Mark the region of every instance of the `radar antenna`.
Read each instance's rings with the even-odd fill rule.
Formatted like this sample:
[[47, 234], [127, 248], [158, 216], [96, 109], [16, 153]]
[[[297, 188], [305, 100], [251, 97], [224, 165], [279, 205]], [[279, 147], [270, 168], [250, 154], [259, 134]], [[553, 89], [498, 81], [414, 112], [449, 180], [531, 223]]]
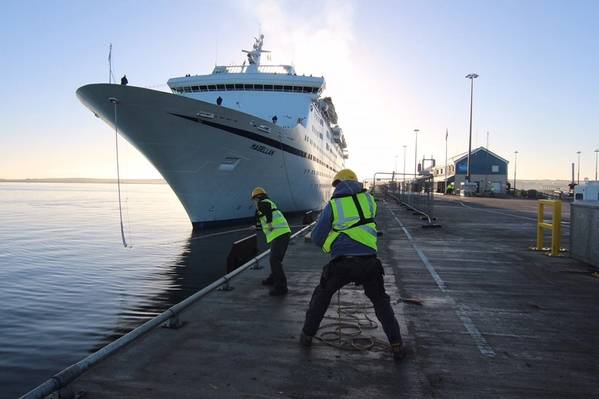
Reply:
[[254, 66], [254, 71], [260, 64], [261, 53], [270, 53], [270, 51], [262, 49], [264, 37], [262, 33], [259, 38], [255, 38], [255, 41], [252, 47], [252, 50], [243, 50], [241, 51], [247, 54], [247, 60], [250, 66]]

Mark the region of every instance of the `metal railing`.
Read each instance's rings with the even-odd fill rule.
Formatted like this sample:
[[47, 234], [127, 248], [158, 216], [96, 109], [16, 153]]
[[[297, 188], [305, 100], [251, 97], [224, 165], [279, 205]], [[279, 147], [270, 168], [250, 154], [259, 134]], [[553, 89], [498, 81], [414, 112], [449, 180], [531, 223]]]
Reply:
[[[119, 350], [136, 339], [164, 323], [170, 326], [176, 326], [180, 324], [178, 321], [179, 314], [203, 297], [223, 285], [226, 285], [232, 279], [244, 271], [250, 268], [270, 253], [270, 248], [244, 264], [230, 273], [227, 274], [181, 302], [175, 305], [116, 340], [78, 362], [62, 370], [37, 387], [22, 396], [21, 399], [41, 399], [63, 388], [80, 376], [92, 366]], [[309, 225], [304, 227], [292, 235], [291, 240], [302, 234], [313, 226], [314, 222]]]
[[[433, 176], [396, 173], [382, 172], [376, 172], [373, 178], [373, 191], [395, 200], [423, 217], [428, 222], [422, 227], [441, 227], [433, 221], [437, 220], [434, 215], [434, 187]], [[384, 174], [385, 177], [376, 177]]]

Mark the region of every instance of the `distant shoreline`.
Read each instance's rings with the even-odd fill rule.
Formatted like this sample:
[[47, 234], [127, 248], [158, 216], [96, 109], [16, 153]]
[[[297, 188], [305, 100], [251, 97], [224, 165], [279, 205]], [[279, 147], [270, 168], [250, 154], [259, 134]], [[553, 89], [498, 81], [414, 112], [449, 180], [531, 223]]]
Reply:
[[[0, 179], [0, 183], [75, 183], [98, 184], [117, 184], [117, 179], [87, 178], [39, 178], [37, 179]], [[122, 179], [121, 184], [166, 184], [166, 182], [162, 179]]]

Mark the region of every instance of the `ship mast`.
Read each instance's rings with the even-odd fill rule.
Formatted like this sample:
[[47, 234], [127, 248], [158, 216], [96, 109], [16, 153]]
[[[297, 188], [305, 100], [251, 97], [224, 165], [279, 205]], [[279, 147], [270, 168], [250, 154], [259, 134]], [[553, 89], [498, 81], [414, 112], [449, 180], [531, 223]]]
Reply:
[[258, 72], [258, 68], [260, 64], [261, 53], [270, 53], [270, 51], [262, 49], [264, 36], [262, 33], [259, 38], [255, 38], [255, 42], [252, 50], [243, 50], [241, 51], [247, 54], [247, 60], [249, 65], [246, 71], [249, 72]]

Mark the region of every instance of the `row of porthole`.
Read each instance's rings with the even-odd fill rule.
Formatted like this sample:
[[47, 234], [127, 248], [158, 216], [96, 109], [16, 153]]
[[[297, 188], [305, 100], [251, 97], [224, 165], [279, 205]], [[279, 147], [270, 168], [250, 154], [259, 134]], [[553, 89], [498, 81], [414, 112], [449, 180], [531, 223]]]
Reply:
[[265, 91], [284, 92], [307, 93], [319, 93], [320, 87], [300, 86], [270, 85], [256, 84], [217, 84], [215, 85], [197, 85], [178, 87], [171, 88], [174, 93], [204, 92], [209, 91]]

